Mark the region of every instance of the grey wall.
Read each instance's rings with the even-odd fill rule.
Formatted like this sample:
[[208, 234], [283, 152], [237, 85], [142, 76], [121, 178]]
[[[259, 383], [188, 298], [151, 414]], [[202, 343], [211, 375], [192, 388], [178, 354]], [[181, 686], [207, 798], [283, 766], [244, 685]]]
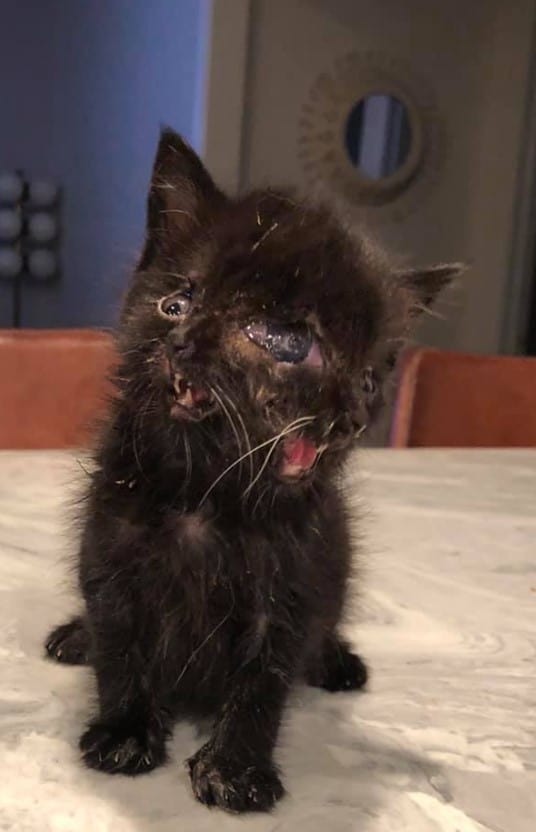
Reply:
[[[463, 260], [472, 267], [456, 287], [445, 293], [438, 307], [442, 318], [424, 317], [418, 338], [437, 346], [487, 353], [501, 350], [505, 307], [512, 290], [510, 260], [518, 197], [518, 171], [530, 78], [530, 67], [536, 11], [536, 0], [483, 0], [435, 2], [428, 0], [252, 0], [250, 49], [245, 100], [245, 133], [242, 183], [245, 187], [284, 181], [340, 202], [351, 223], [364, 226], [409, 262], [419, 265], [442, 260]], [[396, 94], [399, 84], [412, 95], [428, 137], [422, 164], [409, 184], [392, 199], [368, 206], [356, 195], [357, 183], [344, 148], [344, 123], [351, 108], [363, 95], [380, 92]], [[343, 70], [346, 55], [357, 57], [349, 70]], [[329, 160], [336, 157], [335, 171]]]
[[[22, 168], [30, 175], [57, 179], [64, 188], [64, 235], [62, 253], [63, 273], [61, 282], [51, 287], [27, 287], [23, 299], [23, 326], [107, 325], [113, 321], [125, 280], [142, 239], [145, 193], [160, 123], [170, 123], [198, 147], [201, 139], [203, 86], [208, 46], [208, 3], [203, 0], [21, 0], [3, 0], [0, 37], [0, 169]], [[0, 326], [11, 324], [10, 296], [5, 286], [0, 288]]]

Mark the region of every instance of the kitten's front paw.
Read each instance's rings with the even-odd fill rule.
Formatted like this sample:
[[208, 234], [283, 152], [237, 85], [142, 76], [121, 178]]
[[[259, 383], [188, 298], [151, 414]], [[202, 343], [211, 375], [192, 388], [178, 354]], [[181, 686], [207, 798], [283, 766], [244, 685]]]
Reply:
[[341, 657], [337, 665], [332, 666], [325, 678], [322, 686], [327, 690], [331, 692], [360, 689], [365, 686], [368, 678], [368, 674], [367, 667], [359, 656], [349, 652], [345, 652]]
[[251, 764], [214, 752], [212, 745], [208, 743], [186, 762], [189, 768], [194, 795], [199, 801], [209, 806], [217, 806], [234, 813], [269, 811], [284, 794], [284, 789], [272, 763]]
[[46, 650], [49, 657], [59, 662], [68, 664], [81, 665], [89, 663], [90, 637], [85, 625], [84, 620], [79, 616], [66, 623], [57, 627], [48, 635], [45, 645]]
[[310, 685], [323, 688], [329, 692], [348, 691], [362, 688], [366, 685], [368, 678], [368, 670], [360, 656], [350, 652], [345, 644], [337, 643], [325, 652], [324, 662], [313, 665], [307, 674], [307, 681]]
[[154, 732], [134, 721], [125, 721], [112, 723], [94, 722], [81, 737], [79, 744], [83, 759], [88, 767], [112, 774], [123, 774], [133, 776], [148, 772], [166, 761], [165, 737], [159, 732]]

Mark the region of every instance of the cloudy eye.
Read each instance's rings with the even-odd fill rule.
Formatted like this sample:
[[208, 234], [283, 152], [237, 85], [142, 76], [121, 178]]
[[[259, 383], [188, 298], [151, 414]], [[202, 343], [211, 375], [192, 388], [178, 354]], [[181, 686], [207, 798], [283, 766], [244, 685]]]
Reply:
[[304, 323], [282, 324], [274, 322], [252, 322], [245, 329], [247, 336], [259, 346], [269, 351], [275, 360], [281, 363], [296, 364], [304, 364], [308, 366], [321, 367], [323, 363], [322, 355], [309, 327]]
[[161, 299], [158, 303], [158, 310], [164, 317], [171, 318], [175, 318], [183, 316], [189, 311], [191, 304], [192, 293], [190, 289], [180, 291]]

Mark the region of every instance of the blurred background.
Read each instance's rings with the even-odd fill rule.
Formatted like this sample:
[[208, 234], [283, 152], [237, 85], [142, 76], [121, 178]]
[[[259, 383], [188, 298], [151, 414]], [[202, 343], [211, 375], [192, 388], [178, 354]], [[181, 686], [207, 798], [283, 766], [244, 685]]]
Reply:
[[484, 353], [536, 354], [535, 212], [536, 76], [534, 53], [535, 0], [470, 0], [165, 0], [3, 0], [0, 46], [0, 327], [110, 327], [142, 238], [146, 189], [160, 125], [169, 123], [199, 150], [219, 183], [231, 192], [268, 182], [319, 192], [416, 266], [443, 260], [463, 260], [472, 267], [443, 300], [438, 318], [426, 319], [419, 338], [430, 345]]

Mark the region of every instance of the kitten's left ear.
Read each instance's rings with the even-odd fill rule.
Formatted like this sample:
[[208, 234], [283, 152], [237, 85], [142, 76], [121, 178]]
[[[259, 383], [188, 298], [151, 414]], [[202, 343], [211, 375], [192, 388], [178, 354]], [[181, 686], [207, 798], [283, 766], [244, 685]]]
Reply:
[[409, 269], [398, 273], [398, 280], [414, 294], [417, 302], [416, 311], [420, 307], [427, 308], [434, 302], [439, 293], [451, 283], [453, 279], [465, 271], [465, 266], [460, 263], [451, 263], [449, 264], [440, 264], [424, 269]]
[[146, 244], [140, 267], [145, 269], [157, 251], [165, 251], [172, 248], [175, 252], [186, 246], [193, 231], [207, 220], [216, 207], [227, 199], [217, 187], [195, 151], [173, 130], [166, 128], [162, 130], [153, 168], [147, 207]]

